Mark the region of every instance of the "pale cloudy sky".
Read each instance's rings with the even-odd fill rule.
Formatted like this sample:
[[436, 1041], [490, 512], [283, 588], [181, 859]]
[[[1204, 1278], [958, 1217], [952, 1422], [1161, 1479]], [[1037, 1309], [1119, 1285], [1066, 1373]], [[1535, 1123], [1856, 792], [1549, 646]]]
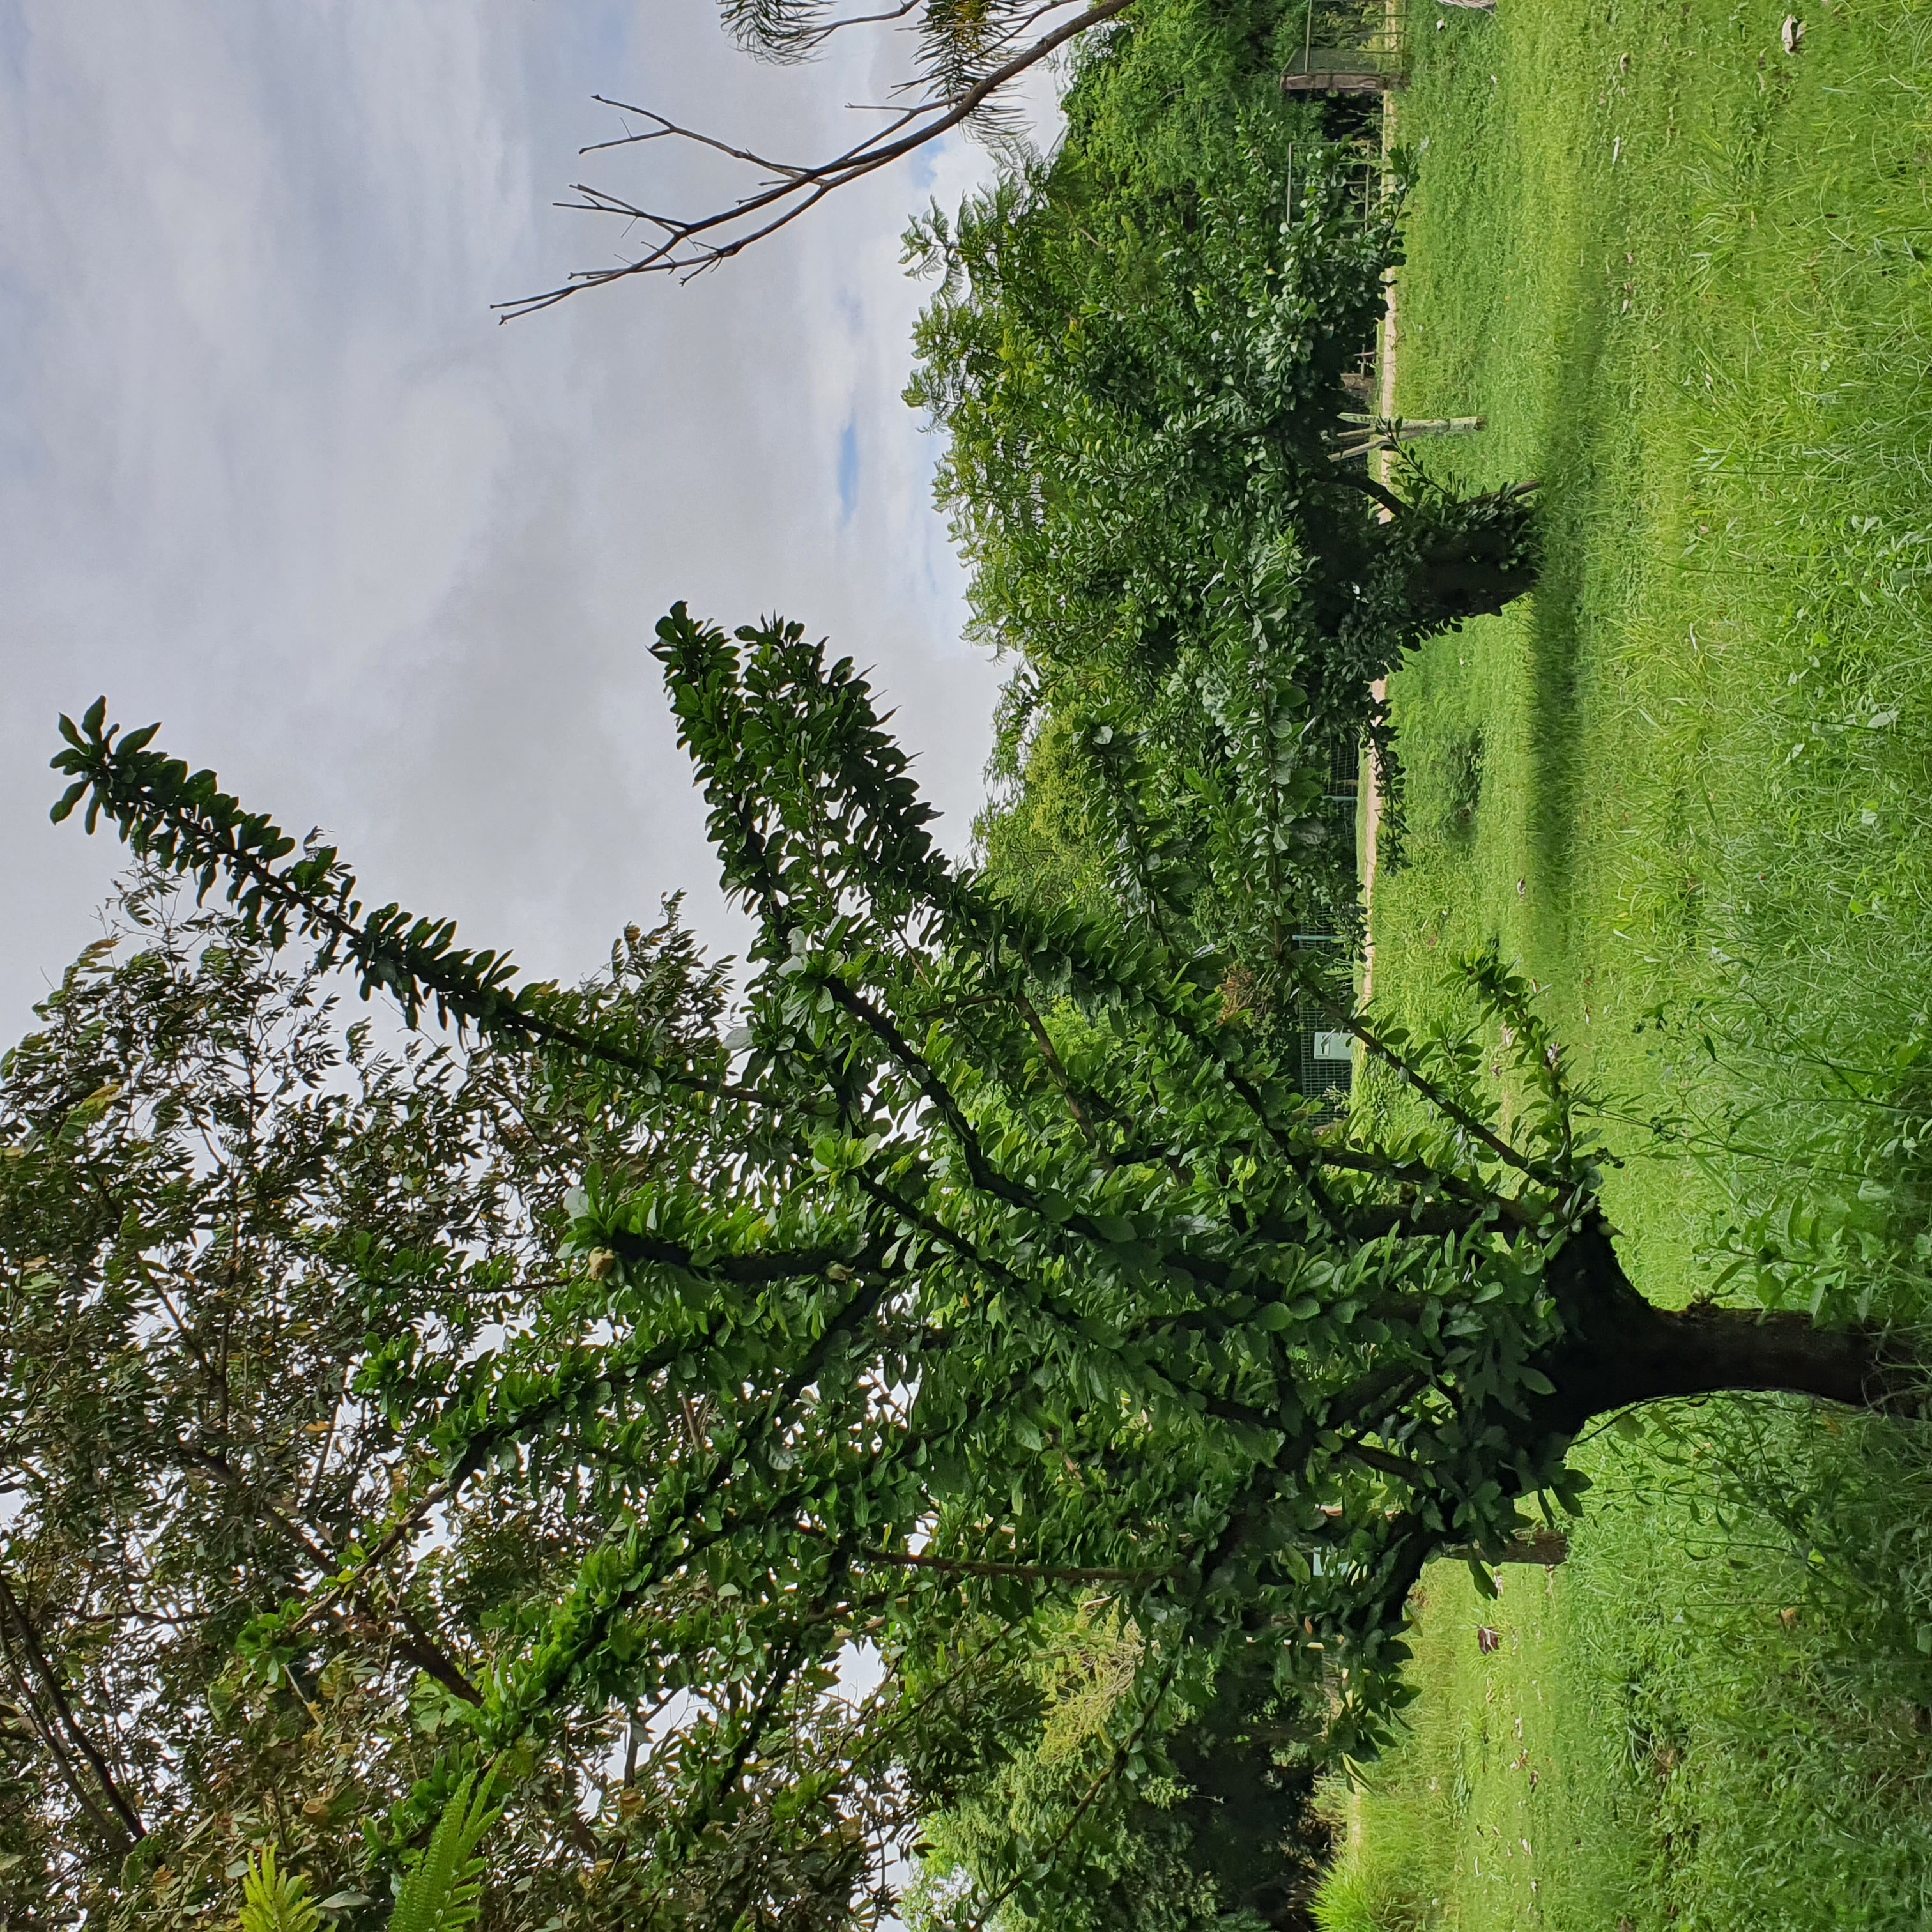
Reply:
[[694, 796], [645, 647], [654, 620], [677, 597], [730, 626], [780, 609], [875, 667], [956, 844], [977, 802], [997, 671], [961, 641], [961, 578], [929, 498], [934, 445], [900, 400], [920, 290], [897, 269], [898, 233], [929, 193], [950, 202], [988, 164], [964, 144], [839, 196], [788, 234], [688, 288], [644, 278], [500, 328], [488, 308], [611, 256], [616, 229], [550, 206], [575, 178], [708, 203], [721, 182], [663, 146], [578, 160], [577, 148], [620, 130], [591, 94], [682, 106], [688, 119], [802, 158], [853, 138], [844, 101], [880, 99], [905, 49], [875, 40], [802, 72], [759, 67], [724, 39], [710, 0], [0, 0], [0, 1042], [86, 940], [121, 848], [48, 824], [54, 717], [106, 692], [117, 718], [166, 721], [160, 741], [298, 832], [319, 823], [336, 833], [371, 896], [458, 917], [472, 943], [512, 944], [526, 967], [571, 976], [593, 965], [615, 929], [683, 884], [700, 928], [728, 940]]

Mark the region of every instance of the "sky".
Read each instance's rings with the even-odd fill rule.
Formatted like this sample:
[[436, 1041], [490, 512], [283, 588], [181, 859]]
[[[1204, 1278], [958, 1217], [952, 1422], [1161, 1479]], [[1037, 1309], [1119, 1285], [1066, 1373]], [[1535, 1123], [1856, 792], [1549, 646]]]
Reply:
[[930, 497], [936, 442], [901, 400], [921, 290], [898, 268], [899, 233], [929, 195], [950, 205], [991, 164], [964, 142], [844, 192], [790, 230], [688, 286], [640, 277], [502, 327], [489, 308], [614, 257], [624, 239], [614, 224], [553, 207], [576, 179], [694, 209], [742, 186], [700, 155], [659, 143], [578, 160], [578, 148], [623, 130], [593, 93], [662, 106], [690, 123], [801, 159], [849, 143], [860, 124], [843, 104], [882, 99], [908, 52], [898, 34], [850, 44], [802, 71], [752, 62], [720, 32], [712, 0], [532, 6], [524, 1], [0, 0], [0, 1040], [16, 1037], [95, 922], [123, 852], [109, 836], [50, 825], [56, 718], [104, 693], [124, 724], [164, 721], [158, 741], [294, 832], [326, 827], [360, 874], [366, 899], [457, 918], [469, 944], [512, 946], [527, 970], [571, 978], [595, 968], [616, 931], [686, 887], [690, 918], [723, 949], [736, 944], [647, 646], [655, 620], [677, 598], [729, 627], [778, 610], [872, 667], [956, 850], [979, 801], [998, 669], [962, 639], [963, 579]]

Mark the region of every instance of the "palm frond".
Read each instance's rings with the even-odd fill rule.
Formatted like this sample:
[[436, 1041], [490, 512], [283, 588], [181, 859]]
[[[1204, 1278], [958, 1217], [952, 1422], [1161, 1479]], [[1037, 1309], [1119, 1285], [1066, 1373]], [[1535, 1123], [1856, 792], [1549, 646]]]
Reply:
[[[1056, 7], [1039, 0], [924, 0], [919, 22], [919, 84], [928, 99], [950, 102], [963, 98], [989, 73], [1012, 57]], [[1022, 108], [995, 95], [977, 108], [968, 125], [979, 138], [998, 146], [1023, 138], [1027, 118]]]
[[721, 0], [721, 15], [727, 31], [743, 50], [758, 57], [778, 63], [791, 63], [808, 58], [822, 43], [826, 28], [827, 0]]

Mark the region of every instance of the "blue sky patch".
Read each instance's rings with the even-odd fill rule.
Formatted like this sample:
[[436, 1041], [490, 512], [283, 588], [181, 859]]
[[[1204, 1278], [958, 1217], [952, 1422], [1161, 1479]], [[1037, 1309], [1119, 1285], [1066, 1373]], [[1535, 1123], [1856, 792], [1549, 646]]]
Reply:
[[850, 522], [854, 513], [856, 504], [860, 472], [860, 460], [855, 417], [849, 417], [840, 436], [837, 470], [837, 484], [840, 503], [842, 522]]
[[942, 137], [914, 152], [911, 159], [911, 170], [915, 185], [922, 191], [929, 191], [938, 180], [938, 161], [946, 153], [952, 142], [950, 136]]

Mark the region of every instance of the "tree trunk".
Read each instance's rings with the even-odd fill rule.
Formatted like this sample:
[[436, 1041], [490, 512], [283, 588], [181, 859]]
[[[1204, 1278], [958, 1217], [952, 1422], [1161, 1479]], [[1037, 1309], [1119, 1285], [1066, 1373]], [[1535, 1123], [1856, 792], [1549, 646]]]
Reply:
[[1478, 500], [1491, 514], [1478, 517], [1439, 518], [1412, 512], [1410, 532], [1414, 546], [1411, 598], [1415, 625], [1421, 636], [1454, 627], [1474, 616], [1496, 614], [1534, 586], [1536, 572], [1532, 515], [1526, 502], [1511, 506], [1513, 514], [1486, 500]]
[[1496, 1548], [1486, 1551], [1472, 1544], [1442, 1550], [1436, 1554], [1444, 1558], [1481, 1561], [1496, 1564], [1522, 1564], [1552, 1568], [1567, 1562], [1569, 1546], [1567, 1534], [1540, 1524]]
[[1591, 1418], [1646, 1401], [1734, 1391], [1787, 1391], [1850, 1406], [1917, 1414], [1922, 1407], [1916, 1362], [1895, 1340], [1867, 1328], [1820, 1329], [1800, 1313], [1754, 1312], [1700, 1304], [1679, 1312], [1656, 1308], [1634, 1289], [1615, 1252], [1609, 1231], [1599, 1219], [1570, 1239], [1552, 1262], [1552, 1283], [1568, 1329], [1563, 1340], [1539, 1358], [1536, 1364], [1555, 1386], [1556, 1394], [1537, 1402], [1536, 1423], [1555, 1432], [1574, 1436]]
[[[1531, 482], [1468, 497], [1456, 497], [1423, 478], [1408, 499], [1372, 476], [1346, 468], [1337, 468], [1332, 480], [1345, 489], [1369, 495], [1381, 506], [1382, 517], [1360, 534], [1366, 538], [1360, 568], [1364, 578], [1382, 574], [1392, 564], [1399, 579], [1402, 610], [1396, 618], [1398, 652], [1475, 616], [1496, 613], [1535, 586], [1541, 550], [1532, 496], [1538, 486]], [[1328, 544], [1338, 566], [1348, 556], [1346, 540]], [[1343, 567], [1334, 574], [1344, 584], [1355, 574]], [[1345, 603], [1330, 625], [1352, 614]]]

